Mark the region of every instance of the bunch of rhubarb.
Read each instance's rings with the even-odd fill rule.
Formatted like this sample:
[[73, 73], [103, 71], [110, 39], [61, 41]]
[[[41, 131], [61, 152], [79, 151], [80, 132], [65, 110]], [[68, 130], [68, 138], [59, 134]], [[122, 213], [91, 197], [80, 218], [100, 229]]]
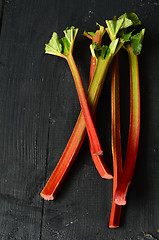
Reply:
[[[99, 29], [95, 33], [84, 31], [84, 35], [92, 41], [90, 46], [91, 54], [91, 59], [89, 81], [89, 85], [87, 94], [85, 93], [81, 77], [73, 57], [73, 48], [78, 29], [74, 27], [68, 28], [64, 31], [64, 37], [59, 40], [57, 33], [54, 32], [51, 39], [44, 49], [46, 53], [61, 57], [67, 61], [73, 76], [81, 107], [81, 111], [71, 136], [61, 157], [57, 165], [41, 193], [42, 197], [47, 200], [53, 200], [58, 190], [62, 184], [70, 169], [81, 147], [86, 134], [88, 134], [89, 144], [91, 155], [97, 170], [102, 178], [109, 179], [113, 179], [113, 198], [109, 226], [111, 228], [119, 227], [121, 211], [121, 205], [126, 205], [126, 197], [128, 188], [134, 172], [138, 149], [140, 128], [140, 96], [139, 81], [138, 58], [142, 48], [142, 42], [145, 30], [143, 29], [139, 32], [135, 29], [137, 25], [142, 25], [136, 13], [126, 13], [118, 18], [114, 17], [113, 20], [106, 20], [107, 27], [105, 28], [97, 23]], [[96, 108], [107, 72], [110, 66], [112, 61], [111, 97], [111, 140], [113, 164], [113, 177], [109, 170], [103, 157], [103, 153], [95, 126], [96, 118]], [[119, 66], [119, 53], [122, 49], [127, 50], [129, 58], [130, 74], [130, 115], [129, 132], [126, 156], [123, 167], [122, 156], [122, 151], [120, 129], [120, 121]], [[109, 45], [102, 45], [102, 37], [107, 33], [110, 39]]]

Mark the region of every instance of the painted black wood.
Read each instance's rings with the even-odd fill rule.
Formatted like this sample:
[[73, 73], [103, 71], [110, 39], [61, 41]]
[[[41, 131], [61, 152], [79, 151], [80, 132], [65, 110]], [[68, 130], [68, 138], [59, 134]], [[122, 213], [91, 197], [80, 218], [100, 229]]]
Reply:
[[[79, 240], [84, 239], [95, 240], [120, 240], [153, 239], [148, 234], [153, 235], [155, 239], [159, 239], [159, 195], [158, 191], [159, 179], [159, 137], [158, 86], [159, 70], [158, 66], [159, 58], [159, 47], [158, 43], [159, 31], [157, 24], [159, 20], [159, 2], [154, 0], [144, 1], [116, 0], [108, 1], [75, 1], [71, 0], [65, 1], [38, 0], [34, 1], [15, 0], [11, 1], [5, 0], [1, 14], [0, 57], [0, 238], [4, 240], [12, 239], [43, 240]], [[88, 145], [86, 140], [66, 180], [54, 201], [49, 202], [42, 200], [39, 194], [57, 163], [68, 140], [77, 118], [80, 108], [76, 92], [70, 71], [64, 60], [44, 54], [44, 44], [48, 42], [53, 31], [57, 31], [62, 37], [62, 30], [69, 26], [73, 25], [80, 28], [75, 46], [74, 55], [83, 79], [85, 88], [88, 86], [89, 63], [90, 59], [89, 41], [82, 36], [83, 29], [93, 32], [96, 28], [95, 23], [104, 24], [104, 19], [112, 18], [114, 14], [118, 16], [127, 11], [134, 11], [139, 15], [146, 29], [143, 52], [139, 58], [141, 83], [141, 137], [136, 169], [132, 185], [129, 190], [127, 206], [123, 208], [120, 228], [115, 230], [109, 229], [108, 226], [112, 195], [112, 181], [103, 180], [99, 176], [90, 157]], [[110, 135], [110, 71], [104, 86], [98, 109], [98, 130], [104, 150], [106, 159], [111, 167]], [[128, 99], [129, 95], [125, 92], [128, 87], [128, 67], [126, 54], [122, 52], [120, 73], [121, 77], [122, 129], [124, 152], [126, 143], [128, 110]]]

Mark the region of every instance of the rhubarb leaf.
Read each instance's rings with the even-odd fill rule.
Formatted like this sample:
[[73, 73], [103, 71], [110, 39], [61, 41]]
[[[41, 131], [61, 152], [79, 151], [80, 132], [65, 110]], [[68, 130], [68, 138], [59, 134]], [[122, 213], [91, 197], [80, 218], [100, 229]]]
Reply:
[[105, 59], [107, 58], [109, 54], [114, 55], [117, 49], [118, 43], [119, 43], [119, 39], [114, 39], [116, 40], [112, 40], [112, 41], [109, 46], [109, 47], [105, 45], [101, 46], [99, 44], [95, 43], [91, 44], [90, 46], [91, 52], [94, 58], [99, 59], [97, 58], [101, 56], [103, 58], [101, 59]]
[[143, 29], [138, 33], [136, 34], [131, 37], [131, 43], [133, 50], [133, 51], [135, 55], [139, 55], [141, 52], [142, 47], [142, 43], [145, 31], [145, 29]]
[[105, 45], [103, 45], [102, 50], [102, 58], [104, 59], [109, 55], [110, 51], [109, 47]]
[[[121, 29], [125, 29], [133, 25], [133, 24], [132, 20], [127, 18], [127, 17], [122, 16], [121, 20], [122, 19], [124, 18], [124, 20], [121, 27], [119, 28]], [[119, 18], [120, 20], [120, 17]]]
[[93, 57], [97, 59], [100, 55], [101, 56], [102, 49], [102, 45], [101, 47], [98, 43], [94, 43], [90, 45], [90, 49], [93, 56]]
[[105, 45], [101, 46], [99, 44], [95, 43], [94, 43], [90, 45], [91, 52], [94, 58], [98, 59], [99, 55], [100, 56], [104, 59], [109, 55], [110, 51], [109, 47]]
[[112, 40], [116, 38], [116, 36], [124, 21], [124, 17], [120, 19], [117, 20], [114, 16], [114, 19], [112, 20], [106, 20], [106, 23], [108, 27], [108, 30]]
[[[134, 26], [142, 24], [141, 23], [141, 22], [138, 17], [135, 13], [126, 13], [122, 15], [119, 17], [119, 19], [125, 17], [125, 20], [122, 26], [123, 28], [124, 24], [126, 29], [128, 26], [128, 20], [132, 22]], [[132, 25], [131, 23], [130, 27]]]
[[64, 31], [65, 37], [59, 39], [57, 34], [55, 31], [52, 36], [52, 37], [49, 42], [49, 43], [45, 45], [45, 53], [59, 56], [64, 58], [66, 56], [71, 52], [73, 51], [73, 47], [74, 43], [78, 30], [78, 29], [72, 26], [70, 29], [68, 28]]
[[64, 37], [60, 39], [59, 42], [61, 43], [62, 47], [62, 52], [64, 56], [65, 54], [65, 56], [69, 53], [70, 49], [70, 44], [66, 38]]
[[75, 39], [78, 31], [78, 28], [76, 28], [73, 26], [69, 28], [66, 28], [66, 30], [64, 30], [65, 37], [68, 41], [70, 44], [70, 45], [74, 44]]
[[129, 41], [132, 34], [132, 32], [128, 33], [123, 34], [123, 41], [125, 42]]
[[115, 16], [113, 20], [106, 20], [107, 27], [108, 25], [107, 31], [111, 39], [116, 39], [118, 33], [120, 36], [126, 33], [126, 29], [130, 27], [130, 26], [134, 26], [142, 24], [138, 17], [135, 13], [126, 13], [122, 15], [117, 19]]
[[59, 41], [58, 36], [56, 32], [54, 32], [51, 39], [50, 39], [49, 43], [45, 45], [45, 53], [54, 55], [61, 56], [62, 48], [62, 46], [60, 42]]

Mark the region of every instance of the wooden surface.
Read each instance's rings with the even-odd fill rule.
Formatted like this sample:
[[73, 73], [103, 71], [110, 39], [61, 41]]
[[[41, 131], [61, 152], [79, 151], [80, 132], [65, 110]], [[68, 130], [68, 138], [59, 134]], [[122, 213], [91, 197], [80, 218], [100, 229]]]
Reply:
[[[0, 9], [1, 14], [0, 39], [0, 239], [5, 240], [15, 239], [20, 240], [81, 240], [85, 239], [92, 240], [132, 240], [153, 239], [145, 235], [150, 233], [155, 239], [159, 239], [159, 113], [158, 109], [159, 105], [159, 29], [158, 25], [159, 19], [159, 0], [110, 0], [100, 1], [74, 0], [61, 1], [47, 0], [43, 1], [1, 0]], [[104, 19], [111, 19], [114, 15], [118, 16], [125, 12], [133, 12], [137, 13], [141, 19], [146, 29], [143, 52], [139, 58], [140, 65], [141, 91], [141, 136], [136, 169], [132, 184], [129, 190], [127, 206], [123, 208], [120, 228], [115, 230], [108, 228], [109, 217], [111, 208], [112, 192], [112, 182], [100, 178], [95, 168], [89, 152], [88, 144], [86, 140], [66, 180], [54, 201], [44, 201], [39, 194], [57, 163], [68, 140], [77, 118], [80, 108], [76, 92], [70, 71], [65, 61], [59, 58], [44, 54], [44, 44], [48, 42], [53, 31], [59, 32], [62, 37], [62, 31], [68, 26], [73, 25], [80, 28], [75, 46], [74, 55], [83, 79], [85, 88], [88, 86], [88, 81], [90, 54], [89, 47], [90, 42], [82, 36], [83, 30], [92, 31], [96, 29], [95, 23], [104, 24]], [[98, 129], [107, 162], [112, 169], [110, 143], [110, 75], [109, 73], [101, 95], [98, 110]], [[126, 143], [128, 110], [128, 95], [127, 90], [129, 77], [126, 53], [121, 53], [121, 81], [122, 125], [123, 147]]]

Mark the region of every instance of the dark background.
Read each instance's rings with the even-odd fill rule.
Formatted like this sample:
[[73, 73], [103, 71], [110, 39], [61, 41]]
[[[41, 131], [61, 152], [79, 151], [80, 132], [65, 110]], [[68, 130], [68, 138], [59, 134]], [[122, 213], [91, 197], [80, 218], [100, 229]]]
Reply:
[[[159, 0], [106, 0], [76, 1], [70, 0], [64, 1], [42, 0], [1, 0], [0, 33], [0, 239], [5, 240], [15, 239], [38, 240], [81, 240], [85, 239], [92, 240], [125, 240], [148, 239], [145, 234], [152, 234], [155, 239], [159, 239], [159, 114], [158, 108], [159, 104], [159, 45], [158, 41], [159, 35]], [[141, 133], [138, 157], [134, 178], [128, 193], [127, 204], [123, 209], [119, 229], [113, 230], [108, 228], [112, 197], [112, 181], [101, 179], [96, 170], [90, 155], [86, 139], [73, 166], [67, 178], [54, 201], [44, 201], [39, 194], [57, 163], [63, 151], [72, 131], [80, 110], [78, 99], [71, 74], [66, 62], [60, 58], [44, 54], [44, 44], [48, 42], [54, 30], [62, 37], [62, 31], [68, 26], [74, 25], [80, 29], [75, 44], [74, 55], [86, 89], [88, 85], [89, 66], [90, 62], [89, 40], [82, 36], [83, 30], [96, 31], [96, 22], [105, 25], [105, 19], [111, 19], [114, 15], [119, 16], [125, 12], [136, 12], [142, 21], [146, 31], [142, 53], [139, 58], [141, 93]], [[98, 106], [97, 127], [107, 162], [112, 170], [112, 164], [110, 142], [110, 73], [109, 71]], [[129, 80], [128, 59], [126, 53], [122, 52], [120, 57], [121, 107], [123, 158], [125, 153], [127, 136], [129, 109]]]

